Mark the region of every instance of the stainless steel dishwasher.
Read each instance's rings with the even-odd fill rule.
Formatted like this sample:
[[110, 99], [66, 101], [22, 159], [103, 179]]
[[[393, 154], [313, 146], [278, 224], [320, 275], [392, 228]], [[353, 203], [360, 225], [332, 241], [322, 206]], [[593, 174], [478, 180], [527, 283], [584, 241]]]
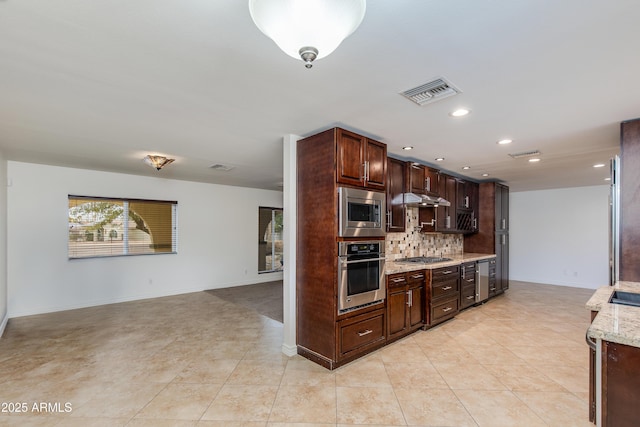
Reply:
[[489, 293], [489, 260], [482, 260], [477, 262], [476, 277], [476, 297], [475, 302], [477, 303], [482, 302], [488, 299]]

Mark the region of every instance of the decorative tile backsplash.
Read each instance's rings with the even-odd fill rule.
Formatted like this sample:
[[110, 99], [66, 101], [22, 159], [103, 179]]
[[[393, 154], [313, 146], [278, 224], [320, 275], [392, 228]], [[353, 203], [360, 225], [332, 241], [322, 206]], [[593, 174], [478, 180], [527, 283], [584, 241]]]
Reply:
[[386, 238], [386, 258], [392, 260], [408, 257], [423, 256], [445, 256], [449, 254], [461, 254], [463, 251], [463, 236], [458, 234], [423, 233], [417, 229], [419, 208], [415, 207], [408, 207], [406, 211], [406, 231], [403, 233], [387, 233]]

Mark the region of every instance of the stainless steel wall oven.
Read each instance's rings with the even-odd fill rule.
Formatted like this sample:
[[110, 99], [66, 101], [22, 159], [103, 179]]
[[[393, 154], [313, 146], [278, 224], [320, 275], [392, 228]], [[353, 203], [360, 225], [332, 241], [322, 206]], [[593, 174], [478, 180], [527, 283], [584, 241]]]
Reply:
[[385, 244], [384, 240], [338, 242], [338, 312], [342, 313], [357, 308], [379, 302], [385, 299], [385, 282], [384, 277], [385, 255], [384, 250]]

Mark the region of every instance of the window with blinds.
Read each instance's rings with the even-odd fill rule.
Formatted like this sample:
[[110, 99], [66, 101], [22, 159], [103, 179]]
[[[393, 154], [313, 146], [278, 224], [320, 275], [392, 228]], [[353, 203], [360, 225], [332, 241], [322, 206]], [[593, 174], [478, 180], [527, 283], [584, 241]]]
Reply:
[[69, 195], [68, 226], [68, 255], [69, 259], [82, 258], [172, 253], [177, 253], [177, 201], [167, 201], [90, 197]]

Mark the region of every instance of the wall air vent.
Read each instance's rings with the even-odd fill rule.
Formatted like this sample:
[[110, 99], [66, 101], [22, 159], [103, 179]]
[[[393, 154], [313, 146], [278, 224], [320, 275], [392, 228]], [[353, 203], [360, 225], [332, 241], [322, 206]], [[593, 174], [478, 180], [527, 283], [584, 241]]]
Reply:
[[541, 155], [541, 152], [538, 150], [533, 150], [535, 151], [530, 151], [517, 153], [509, 154], [512, 158], [516, 159], [528, 157], [537, 156]]
[[231, 170], [235, 167], [233, 166], [232, 166], [221, 164], [215, 164], [210, 166], [210, 168], [217, 171], [226, 172]]
[[443, 78], [439, 78], [415, 88], [402, 92], [401, 95], [421, 106], [461, 93], [462, 91]]

